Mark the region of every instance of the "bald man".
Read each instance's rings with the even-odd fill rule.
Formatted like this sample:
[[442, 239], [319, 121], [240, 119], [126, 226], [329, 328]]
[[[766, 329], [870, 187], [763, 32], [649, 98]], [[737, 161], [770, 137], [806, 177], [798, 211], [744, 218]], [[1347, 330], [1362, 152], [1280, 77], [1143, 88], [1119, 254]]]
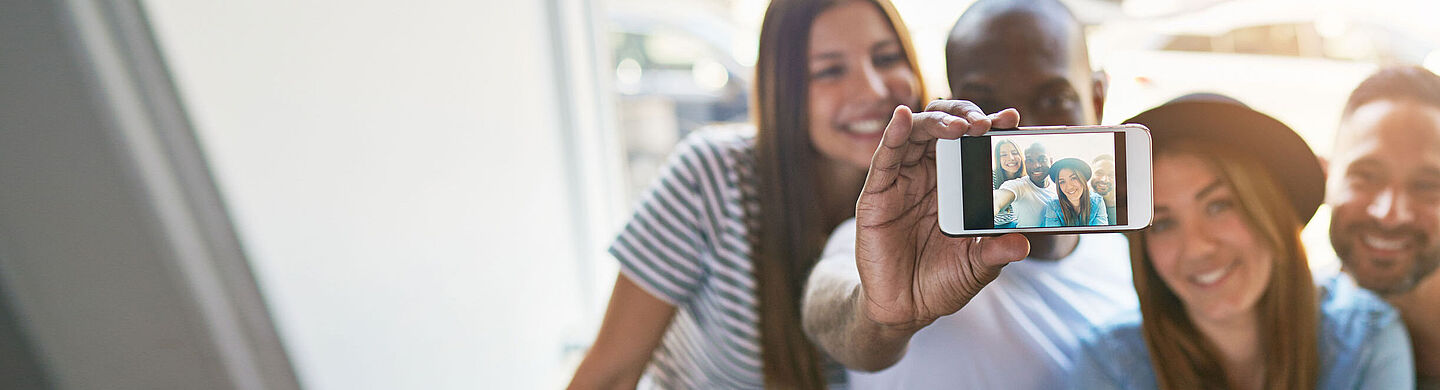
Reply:
[[[849, 368], [848, 380], [851, 388], [906, 389], [1048, 389], [1065, 387], [1064, 379], [1077, 353], [1079, 335], [1109, 318], [1138, 307], [1131, 280], [1126, 240], [1117, 234], [1030, 236], [1030, 257], [1008, 265], [989, 283], [957, 289], [915, 290], [915, 300], [925, 304], [963, 302], [931, 318], [918, 310], [916, 317], [892, 322], [878, 321], [870, 308], [884, 303], [862, 302], [870, 291], [912, 287], [885, 285], [888, 279], [867, 265], [864, 276], [857, 263], [873, 264], [876, 250], [868, 240], [857, 244], [857, 225], [851, 221], [837, 228], [807, 284], [802, 315], [807, 333], [827, 354]], [[1053, 0], [1012, 1], [982, 0], [971, 6], [959, 19], [947, 44], [947, 70], [953, 97], [972, 101], [988, 112], [1012, 107], [1019, 109], [1022, 125], [1097, 125], [1105, 98], [1105, 80], [1090, 68], [1082, 27], [1067, 8]]]

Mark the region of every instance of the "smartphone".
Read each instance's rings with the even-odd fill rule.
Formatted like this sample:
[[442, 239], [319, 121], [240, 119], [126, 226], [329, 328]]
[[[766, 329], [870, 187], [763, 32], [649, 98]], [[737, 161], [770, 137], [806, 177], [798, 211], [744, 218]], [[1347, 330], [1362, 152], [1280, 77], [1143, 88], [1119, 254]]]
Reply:
[[1081, 126], [1025, 127], [1009, 130], [992, 130], [984, 135], [938, 141], [936, 148], [938, 207], [938, 222], [943, 233], [954, 236], [994, 235], [1014, 232], [1064, 234], [1128, 231], [1142, 229], [1150, 225], [1154, 214], [1152, 190], [1152, 141], [1148, 129], [1141, 124], [1114, 126]]

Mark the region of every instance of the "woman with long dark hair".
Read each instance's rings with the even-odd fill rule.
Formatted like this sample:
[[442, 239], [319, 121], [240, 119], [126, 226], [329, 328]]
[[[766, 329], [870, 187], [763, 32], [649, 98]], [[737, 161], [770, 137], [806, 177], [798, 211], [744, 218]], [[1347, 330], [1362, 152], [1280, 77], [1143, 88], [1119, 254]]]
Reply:
[[1155, 145], [1154, 176], [1155, 219], [1151, 228], [1129, 236], [1134, 282], [1140, 302], [1140, 312], [1114, 321], [1083, 342], [1085, 358], [1078, 362], [1076, 388], [1177, 389], [1397, 389], [1414, 387], [1414, 370], [1407, 333], [1396, 312], [1383, 301], [1344, 278], [1333, 278], [1316, 287], [1299, 234], [1321, 203], [1325, 181], [1319, 161], [1300, 137], [1282, 123], [1237, 103], [1179, 101], [1153, 109], [1125, 122], [1145, 124], [1151, 129]]
[[[994, 160], [992, 190], [998, 190], [1003, 183], [1010, 180], [1025, 177], [1024, 164], [1024, 158], [1017, 145], [1012, 140], [1004, 139], [996, 142], [994, 149]], [[994, 216], [994, 224], [996, 228], [1011, 228], [1016, 227], [1017, 220], [1012, 206], [1008, 204]]]
[[1074, 158], [1064, 158], [1051, 165], [1049, 172], [1051, 180], [1056, 184], [1056, 199], [1046, 201], [1046, 205], [1043, 226], [1047, 227], [1068, 226], [1103, 226], [1109, 224], [1104, 201], [1099, 195], [1090, 191], [1088, 183], [1092, 175], [1091, 167], [1082, 160]]
[[754, 134], [700, 131], [684, 140], [610, 249], [622, 267], [596, 341], [574, 376], [571, 388], [633, 388], [644, 382], [665, 388], [823, 388], [827, 382], [843, 381], [843, 371], [827, 362], [802, 332], [799, 311], [800, 289], [828, 235], [839, 223], [853, 216], [872, 158], [886, 133], [950, 134], [979, 119], [986, 129], [991, 120], [972, 116], [967, 119], [930, 112], [913, 114], [905, 107], [920, 108], [925, 95], [910, 38], [892, 5], [886, 0], [775, 0], [768, 7], [761, 30], [752, 107]]

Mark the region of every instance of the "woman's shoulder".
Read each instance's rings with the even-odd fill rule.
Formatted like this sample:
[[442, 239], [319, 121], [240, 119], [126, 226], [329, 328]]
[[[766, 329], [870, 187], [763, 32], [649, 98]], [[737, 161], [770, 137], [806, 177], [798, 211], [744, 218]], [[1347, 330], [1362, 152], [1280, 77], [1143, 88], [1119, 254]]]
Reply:
[[1089, 201], [1091, 208], [1092, 214], [1097, 213], [1105, 213], [1105, 203], [1103, 197], [1093, 192], [1089, 192]]
[[732, 180], [716, 180], [723, 178], [734, 178], [739, 171], [753, 171], [755, 138], [752, 126], [741, 124], [707, 126], [693, 131], [677, 143], [670, 157], [670, 169], [677, 170], [678, 177], [691, 185], [698, 185], [709, 182], [727, 183]]
[[1400, 320], [1398, 312], [1386, 302], [1374, 293], [1358, 286], [1347, 274], [1341, 273], [1325, 281], [1321, 286], [1321, 302], [1322, 330], [1335, 340], [1354, 347]]
[[736, 124], [721, 124], [705, 126], [693, 131], [679, 142], [676, 148], [676, 154], [704, 154], [717, 155], [739, 153], [752, 153], [755, 145], [755, 131], [753, 126], [749, 124], [738, 123]]
[[1046, 208], [1053, 208], [1059, 210], [1060, 206], [1060, 202], [1058, 198], [1043, 198], [1043, 203]]

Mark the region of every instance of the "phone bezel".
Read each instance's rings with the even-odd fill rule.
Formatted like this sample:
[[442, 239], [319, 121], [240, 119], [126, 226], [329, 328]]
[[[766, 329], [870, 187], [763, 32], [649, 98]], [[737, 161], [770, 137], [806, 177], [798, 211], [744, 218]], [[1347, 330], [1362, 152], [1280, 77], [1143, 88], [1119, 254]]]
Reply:
[[1044, 227], [993, 229], [964, 229], [964, 206], [960, 164], [961, 156], [960, 139], [940, 140], [936, 143], [938, 222], [942, 233], [951, 236], [967, 236], [998, 235], [1010, 233], [1043, 234], [1063, 234], [1121, 232], [1138, 230], [1149, 226], [1153, 218], [1153, 171], [1152, 140], [1148, 128], [1138, 124], [1103, 126], [1054, 126], [1022, 127], [1011, 130], [997, 130], [986, 133], [986, 136], [1008, 136], [1012, 135], [1117, 132], [1125, 133], [1125, 177], [1127, 196], [1127, 224], [1121, 225], [1070, 227]]

